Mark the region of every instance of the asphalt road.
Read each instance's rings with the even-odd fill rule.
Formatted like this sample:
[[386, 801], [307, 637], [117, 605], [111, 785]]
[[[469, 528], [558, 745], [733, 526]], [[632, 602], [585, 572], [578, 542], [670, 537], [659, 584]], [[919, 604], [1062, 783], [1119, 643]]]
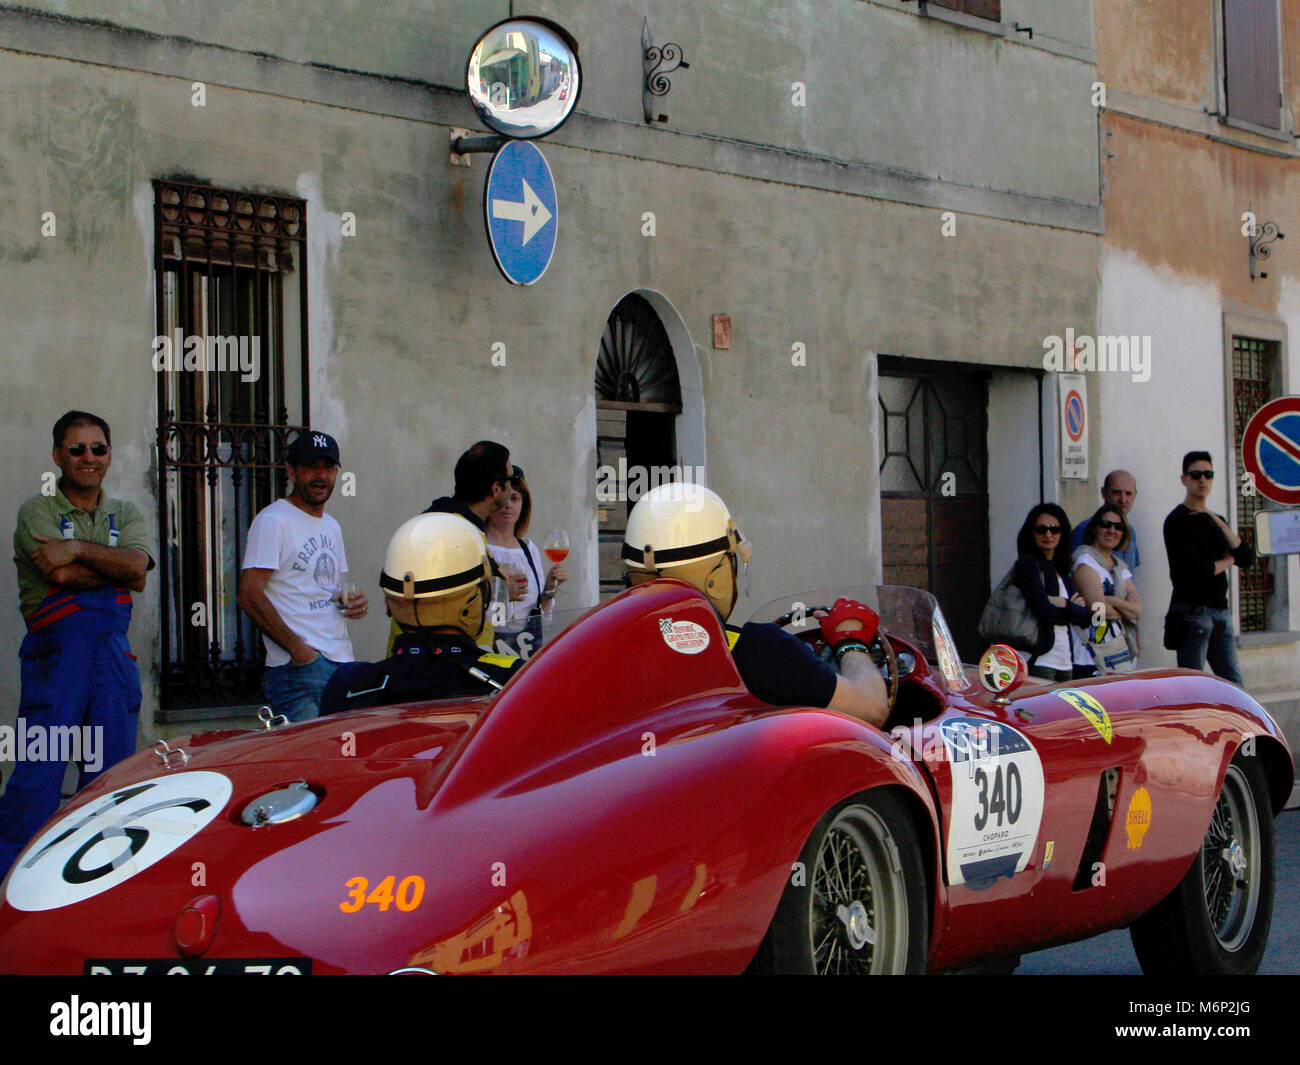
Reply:
[[[1275, 871], [1276, 882], [1273, 918], [1269, 941], [1259, 973], [1264, 974], [1300, 974], [1300, 810], [1291, 809], [1284, 812], [1275, 822], [1276, 838]], [[1140, 975], [1141, 971], [1127, 930], [1117, 930], [1084, 941], [1026, 955], [1016, 973], [1036, 975], [1060, 974], [1123, 975]]]

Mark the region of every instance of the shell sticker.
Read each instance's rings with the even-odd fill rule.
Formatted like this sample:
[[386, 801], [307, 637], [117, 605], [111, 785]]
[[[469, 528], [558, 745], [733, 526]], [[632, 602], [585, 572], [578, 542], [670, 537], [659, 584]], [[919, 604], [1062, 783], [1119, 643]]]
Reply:
[[1113, 737], [1113, 727], [1106, 708], [1093, 696], [1083, 691], [1074, 689], [1061, 689], [1054, 693], [1075, 708], [1097, 731], [1106, 743], [1111, 744]]
[[710, 637], [707, 629], [691, 621], [675, 621], [670, 618], [659, 618], [658, 622], [664, 642], [673, 651], [683, 654], [697, 654], [709, 647]]
[[1146, 787], [1139, 787], [1130, 799], [1125, 819], [1125, 825], [1127, 836], [1127, 849], [1136, 850], [1141, 848], [1145, 836], [1150, 826], [1152, 815], [1152, 804], [1150, 795]]
[[121, 884], [189, 842], [222, 812], [232, 793], [232, 783], [224, 774], [207, 771], [190, 771], [123, 786], [63, 816], [31, 842], [12, 867], [6, 890], [6, 901], [16, 909], [31, 912], [49, 910], [84, 901]]

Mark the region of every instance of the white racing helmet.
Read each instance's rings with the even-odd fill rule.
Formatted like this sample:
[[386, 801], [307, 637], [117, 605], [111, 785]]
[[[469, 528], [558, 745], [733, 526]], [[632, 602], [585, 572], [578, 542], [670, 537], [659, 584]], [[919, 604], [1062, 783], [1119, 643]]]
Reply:
[[380, 580], [390, 614], [399, 625], [422, 627], [451, 626], [476, 639], [484, 630], [491, 587], [491, 569], [483, 534], [461, 516], [447, 513], [424, 513], [405, 522], [391, 538]]
[[695, 483], [668, 483], [649, 490], [637, 502], [629, 515], [622, 552], [628, 584], [638, 584], [656, 577], [671, 577], [685, 581], [704, 593], [724, 619], [733, 611], [739, 592], [737, 576], [743, 570], [747, 585], [750, 545], [738, 531], [726, 505], [716, 493]]

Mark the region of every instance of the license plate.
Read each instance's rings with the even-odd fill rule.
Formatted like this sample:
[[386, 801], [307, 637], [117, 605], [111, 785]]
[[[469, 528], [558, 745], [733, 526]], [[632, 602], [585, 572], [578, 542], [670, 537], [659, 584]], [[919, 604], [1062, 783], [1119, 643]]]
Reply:
[[213, 958], [169, 959], [88, 959], [85, 963], [83, 975], [309, 975], [311, 971], [311, 959], [289, 957], [268, 959]]

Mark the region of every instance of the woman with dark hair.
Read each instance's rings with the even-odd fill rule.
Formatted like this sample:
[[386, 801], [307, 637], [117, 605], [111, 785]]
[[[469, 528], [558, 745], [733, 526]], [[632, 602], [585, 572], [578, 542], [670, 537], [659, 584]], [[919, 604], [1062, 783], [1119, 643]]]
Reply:
[[1018, 558], [1014, 567], [1013, 581], [1024, 595], [1028, 606], [1040, 621], [1040, 639], [1029, 664], [1029, 674], [1050, 681], [1059, 682], [1094, 674], [1091, 656], [1073, 633], [1072, 625], [1087, 625], [1089, 616], [1082, 599], [1075, 591], [1070, 571], [1070, 523], [1062, 508], [1052, 503], [1040, 503], [1030, 510], [1017, 536]]
[[543, 612], [549, 619], [558, 585], [568, 578], [563, 563], [556, 563], [543, 575], [543, 561], [537, 545], [523, 538], [531, 520], [531, 495], [521, 467], [514, 466], [508, 482], [504, 508], [489, 517], [486, 532], [489, 555], [499, 563], [512, 566], [527, 577], [528, 585], [524, 599], [510, 602], [510, 614], [505, 623], [496, 627], [495, 638], [526, 659], [541, 644]]
[[1130, 664], [1121, 667], [1122, 672], [1131, 670], [1135, 664], [1139, 648], [1136, 637], [1142, 604], [1128, 567], [1116, 553], [1126, 547], [1132, 538], [1122, 509], [1110, 504], [1103, 504], [1090, 519], [1082, 544], [1074, 554], [1074, 579], [1089, 611], [1089, 624], [1096, 615], [1102, 614], [1111, 625], [1101, 629], [1112, 638], [1122, 632], [1127, 643]]

